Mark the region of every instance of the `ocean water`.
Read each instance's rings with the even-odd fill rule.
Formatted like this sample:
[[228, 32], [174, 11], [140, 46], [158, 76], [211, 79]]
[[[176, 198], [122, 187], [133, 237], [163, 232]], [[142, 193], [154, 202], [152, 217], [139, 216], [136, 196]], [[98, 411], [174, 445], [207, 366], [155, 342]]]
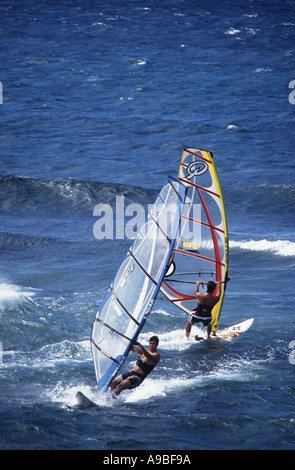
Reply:
[[[2, 0], [0, 8], [1, 53], [1, 114], [0, 221], [1, 254], [0, 277], [0, 449], [53, 450], [87, 449], [105, 451], [139, 451], [248, 450], [295, 449], [294, 267], [295, 263], [294, 208], [295, 107], [290, 82], [295, 79], [295, 1], [231, 1], [153, 0], [138, 1]], [[182, 151], [187, 145], [213, 151], [225, 199], [230, 239], [230, 277], [220, 323], [222, 328], [254, 316], [252, 327], [243, 337], [215, 346], [187, 341], [184, 336], [186, 316], [160, 294], [139, 339], [145, 344], [151, 334], [159, 334], [161, 362], [138, 390], [123, 392], [115, 402], [98, 397], [89, 342], [92, 319], [129, 246], [128, 238], [97, 240], [93, 235], [95, 205], [106, 202], [115, 210], [116, 196], [124, 196], [125, 203], [152, 204], [169, 174], [176, 177]], [[77, 410], [74, 396], [79, 389], [100, 403], [101, 409]], [[130, 354], [123, 370], [127, 370], [136, 359]]]

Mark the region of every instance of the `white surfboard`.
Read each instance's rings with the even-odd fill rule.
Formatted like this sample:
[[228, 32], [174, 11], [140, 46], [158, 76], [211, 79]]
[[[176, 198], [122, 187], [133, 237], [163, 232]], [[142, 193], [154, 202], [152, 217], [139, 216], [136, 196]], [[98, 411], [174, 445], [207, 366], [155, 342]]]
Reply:
[[[251, 326], [255, 318], [251, 318], [247, 320], [231, 326], [223, 329], [216, 332], [216, 335], [211, 334], [211, 335], [210, 339], [214, 340], [215, 339], [229, 339], [240, 336], [240, 335], [248, 330]], [[204, 335], [199, 335], [195, 336], [196, 341], [207, 339], [207, 335], [205, 332]]]
[[82, 409], [93, 407], [99, 408], [99, 405], [94, 402], [84, 395], [83, 392], [79, 391], [76, 394], [77, 403], [76, 407]]

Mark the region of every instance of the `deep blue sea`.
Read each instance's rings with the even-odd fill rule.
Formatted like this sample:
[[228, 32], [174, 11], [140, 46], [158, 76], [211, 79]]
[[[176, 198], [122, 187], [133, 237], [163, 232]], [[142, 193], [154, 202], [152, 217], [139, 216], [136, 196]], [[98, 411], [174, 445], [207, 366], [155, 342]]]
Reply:
[[[1, 56], [0, 207], [1, 262], [0, 267], [0, 448], [7, 450], [73, 450], [130, 451], [257, 450], [295, 450], [295, 372], [294, 283], [295, 251], [294, 214], [295, 108], [292, 82], [295, 78], [295, 1], [207, 0], [83, 0], [1, 0], [0, 11]], [[184, 331], [187, 316], [160, 294], [139, 339], [145, 344], [151, 334], [159, 334], [161, 361], [139, 389], [123, 392], [116, 401], [106, 401], [97, 391], [89, 340], [93, 318], [131, 242], [128, 238], [99, 240], [93, 235], [95, 205], [104, 203], [115, 209], [116, 196], [124, 196], [125, 204], [152, 204], [168, 175], [177, 177], [181, 154], [186, 146], [213, 151], [224, 195], [230, 239], [230, 277], [220, 323], [221, 328], [254, 317], [251, 329], [241, 337], [217, 346], [186, 341]], [[80, 390], [100, 403], [101, 409], [75, 409], [75, 393]], [[136, 358], [131, 353], [123, 369], [128, 370]]]

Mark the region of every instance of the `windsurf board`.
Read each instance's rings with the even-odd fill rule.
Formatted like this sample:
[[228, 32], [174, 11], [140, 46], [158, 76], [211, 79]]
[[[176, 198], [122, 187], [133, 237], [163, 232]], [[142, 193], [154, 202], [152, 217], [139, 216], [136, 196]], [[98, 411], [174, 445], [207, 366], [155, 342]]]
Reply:
[[99, 408], [99, 405], [94, 402], [84, 395], [83, 392], [79, 391], [76, 394], [77, 403], [76, 407], [82, 409], [93, 407]]
[[[251, 326], [255, 318], [251, 318], [247, 320], [231, 326], [217, 331], [215, 335], [211, 334], [210, 340], [219, 339], [229, 339], [240, 336], [240, 335], [248, 330]], [[198, 341], [207, 339], [207, 335], [205, 332], [204, 335], [196, 335], [194, 340]]]

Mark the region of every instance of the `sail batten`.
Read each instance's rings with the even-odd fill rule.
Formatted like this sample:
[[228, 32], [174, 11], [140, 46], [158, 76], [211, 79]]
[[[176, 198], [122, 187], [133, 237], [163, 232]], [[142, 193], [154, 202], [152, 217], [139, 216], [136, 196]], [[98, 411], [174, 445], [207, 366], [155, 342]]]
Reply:
[[[140, 324], [125, 307], [118, 297], [115, 291], [114, 291], [111, 286], [110, 289], [115, 299], [120, 306], [128, 316], [131, 320], [139, 326]], [[106, 323], [102, 323], [105, 324], [106, 326]]]
[[[221, 197], [218, 194], [208, 189], [202, 187], [196, 184], [192, 183], [190, 183], [190, 186], [194, 187], [199, 190], [202, 190], [208, 193], [217, 197]], [[183, 182], [181, 183], [186, 183], [186, 180], [183, 178], [179, 178], [179, 181]]]
[[200, 220], [194, 219], [191, 217], [186, 216], [182, 216], [182, 218], [190, 221], [196, 223], [212, 228], [215, 230], [220, 231], [218, 232], [224, 233], [224, 230], [220, 228], [213, 226], [207, 223]]
[[128, 252], [132, 257], [144, 274], [156, 285], [157, 285], [157, 280], [152, 277], [149, 273], [143, 266], [130, 249]]

